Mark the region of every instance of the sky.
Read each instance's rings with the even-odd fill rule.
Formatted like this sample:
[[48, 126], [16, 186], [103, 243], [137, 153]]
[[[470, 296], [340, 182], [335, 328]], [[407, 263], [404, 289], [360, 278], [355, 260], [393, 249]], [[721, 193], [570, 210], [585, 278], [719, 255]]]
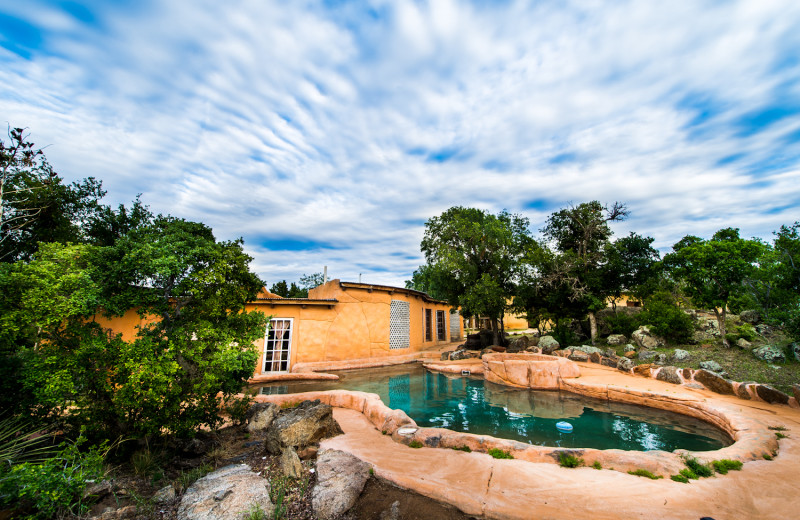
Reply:
[[769, 239], [775, 229], [800, 219], [800, 3], [796, 0], [698, 1], [410, 1], [133, 0], [85, 1], [0, 1], [0, 122], [26, 128], [53, 166], [68, 182], [90, 176], [102, 179], [108, 204], [130, 203], [138, 193], [151, 210], [207, 223], [221, 240], [243, 237], [255, 271], [269, 283], [322, 271], [344, 280], [401, 286], [424, 260], [419, 247], [427, 220], [456, 205], [524, 214], [535, 236], [551, 212], [583, 201], [625, 202], [632, 214], [613, 228], [617, 237], [633, 231], [653, 237], [662, 253], [687, 233], [707, 238], [722, 227], [738, 227], [743, 236]]

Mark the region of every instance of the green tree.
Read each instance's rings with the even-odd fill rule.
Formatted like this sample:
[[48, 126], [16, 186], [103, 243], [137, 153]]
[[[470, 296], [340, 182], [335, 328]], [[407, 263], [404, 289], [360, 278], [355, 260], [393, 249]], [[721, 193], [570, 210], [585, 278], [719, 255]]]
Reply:
[[303, 289], [309, 290], [323, 284], [325, 278], [323, 273], [313, 273], [309, 275], [304, 274], [300, 277], [299, 286]]
[[286, 280], [281, 281], [276, 283], [271, 286], [270, 291], [272, 293], [285, 298], [289, 296], [289, 289]]
[[428, 265], [423, 271], [432, 276], [437, 290], [453, 307], [461, 307], [462, 316], [482, 315], [491, 319], [495, 343], [499, 343], [506, 300], [513, 296], [518, 273], [519, 262], [530, 242], [528, 219], [502, 211], [496, 216], [476, 208], [453, 207], [437, 217], [433, 217], [426, 222], [425, 234], [421, 244], [421, 251], [425, 254]]
[[308, 289], [302, 289], [296, 285], [293, 281], [288, 289], [287, 298], [308, 298]]
[[694, 303], [714, 310], [724, 345], [730, 347], [729, 341], [725, 337], [726, 333], [725, 320], [729, 304], [736, 295], [741, 294], [743, 287], [743, 282], [755, 272], [757, 260], [762, 250], [762, 246], [758, 241], [739, 238], [738, 229], [726, 228], [718, 231], [709, 241], [693, 236], [686, 236], [673, 246], [673, 252], [665, 256], [664, 262], [683, 283], [684, 290]]
[[606, 244], [604, 254], [604, 261], [602, 267], [604, 279], [603, 283], [612, 299], [616, 302], [625, 292], [642, 301], [656, 290], [660, 277], [660, 256], [657, 250], [651, 245], [655, 239], [632, 232], [627, 236]]

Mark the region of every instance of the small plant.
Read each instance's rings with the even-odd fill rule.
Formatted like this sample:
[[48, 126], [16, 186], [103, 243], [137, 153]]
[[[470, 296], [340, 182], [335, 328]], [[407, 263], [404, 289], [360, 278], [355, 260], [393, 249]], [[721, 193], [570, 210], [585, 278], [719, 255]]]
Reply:
[[386, 435], [388, 434], [387, 430], [382, 430], [382, 435]]
[[717, 473], [723, 474], [727, 474], [729, 470], [737, 471], [741, 470], [743, 465], [742, 462], [728, 459], [714, 460], [712, 464]]
[[678, 482], [685, 483], [689, 483], [689, 479], [685, 476], [682, 474], [677, 474], [675, 475], [671, 475], [671, 480]]
[[133, 501], [136, 508], [137, 513], [144, 516], [148, 516], [155, 511], [155, 504], [152, 498], [143, 496], [133, 490], [129, 491], [130, 496]]
[[789, 437], [781, 432], [776, 432], [775, 434], [777, 439], [782, 439], [787, 438]]
[[414, 449], [421, 448], [424, 446], [423, 443], [417, 440], [412, 440], [409, 444], [408, 446], [411, 448], [416, 448]]
[[714, 472], [709, 465], [703, 464], [695, 458], [690, 457], [685, 460], [686, 465], [690, 469], [699, 477], [709, 477], [713, 476]]
[[498, 448], [490, 448], [487, 453], [491, 456], [496, 459], [513, 459], [514, 457], [508, 451], [502, 450]]
[[468, 453], [471, 453], [472, 451], [470, 447], [465, 445], [461, 446], [457, 446], [451, 447], [451, 449]]
[[601, 470], [602, 469], [602, 465], [599, 461], [595, 461], [592, 465], [593, 468], [597, 470]]
[[296, 402], [290, 402], [289, 401], [281, 403], [280, 408], [283, 409], [290, 409], [295, 407], [300, 403]]
[[158, 457], [147, 447], [132, 454], [130, 461], [136, 475], [140, 477], [145, 477], [154, 473], [158, 468]]
[[212, 471], [214, 469], [208, 464], [204, 464], [185, 472], [181, 472], [177, 480], [176, 487], [179, 488], [180, 492], [184, 492], [196, 481]]
[[371, 476], [374, 475], [374, 468], [372, 467], [369, 468], [369, 473]]
[[628, 470], [628, 474], [636, 476], [646, 477], [655, 480], [663, 478], [663, 477], [659, 475], [655, 475], [651, 472], [645, 469]]
[[567, 468], [575, 468], [580, 466], [584, 464], [584, 459], [570, 454], [566, 452], [559, 452], [558, 454], [559, 462], [559, 466]]
[[679, 474], [684, 477], [688, 479], [695, 480], [699, 479], [698, 475], [693, 471], [689, 468], [688, 467], [681, 470], [680, 470]]
[[775, 431], [785, 431], [788, 429], [784, 426], [769, 426], [768, 429]]
[[763, 457], [764, 459], [769, 461], [773, 460], [773, 456], [769, 454], [764, 454]]
[[285, 498], [285, 490], [283, 487], [279, 487], [277, 491], [275, 492], [273, 502], [274, 503], [273, 518], [275, 520], [279, 520], [284, 518], [287, 511], [287, 506], [284, 502]]
[[260, 504], [253, 504], [247, 511], [244, 516], [244, 520], [268, 520], [266, 512], [261, 508]]

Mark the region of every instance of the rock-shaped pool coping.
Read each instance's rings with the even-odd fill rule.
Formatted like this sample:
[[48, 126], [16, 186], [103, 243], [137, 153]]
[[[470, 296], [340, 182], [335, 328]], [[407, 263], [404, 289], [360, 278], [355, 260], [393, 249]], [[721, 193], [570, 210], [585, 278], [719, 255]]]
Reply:
[[765, 423], [742, 414], [735, 407], [722, 402], [708, 403], [705, 398], [686, 395], [677, 396], [607, 384], [583, 382], [578, 378], [560, 379], [558, 390], [619, 402], [639, 405], [676, 412], [703, 420], [719, 428], [731, 437], [733, 444], [715, 451], [695, 452], [677, 450], [673, 452], [655, 451], [598, 450], [589, 448], [573, 449], [530, 445], [522, 442], [438, 428], [419, 427], [403, 410], [394, 410], [385, 405], [377, 394], [345, 390], [318, 391], [277, 395], [258, 395], [253, 398], [258, 402], [270, 402], [283, 406], [297, 404], [305, 400], [318, 400], [332, 406], [354, 410], [363, 414], [375, 428], [399, 443], [408, 445], [415, 441], [419, 445], [435, 448], [456, 448], [469, 447], [472, 451], [486, 452], [494, 448], [508, 452], [516, 459], [538, 463], [559, 463], [559, 454], [565, 453], [583, 458], [586, 465], [599, 463], [605, 468], [623, 472], [644, 468], [654, 474], [669, 477], [685, 467], [683, 456], [692, 456], [704, 462], [725, 459], [747, 462], [774, 455], [778, 448], [778, 439]]

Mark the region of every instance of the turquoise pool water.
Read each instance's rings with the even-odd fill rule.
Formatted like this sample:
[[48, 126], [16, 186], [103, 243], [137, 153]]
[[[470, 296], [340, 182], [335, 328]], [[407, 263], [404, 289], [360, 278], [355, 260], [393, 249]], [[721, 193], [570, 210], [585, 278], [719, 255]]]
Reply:
[[[642, 451], [653, 450], [672, 451], [679, 448], [695, 451], [716, 450], [732, 443], [724, 432], [700, 420], [674, 413], [645, 407], [615, 403], [564, 392], [519, 390], [486, 382], [481, 378], [458, 377], [425, 371], [419, 364], [403, 366], [334, 372], [340, 376], [340, 381], [286, 382], [254, 387], [261, 394], [279, 394], [338, 389], [356, 390], [375, 393], [392, 409], [402, 409], [421, 426], [446, 428], [452, 430], [521, 441], [536, 445], [571, 448], [617, 449]], [[564, 420], [573, 425], [573, 433], [560, 433], [554, 424]]]

